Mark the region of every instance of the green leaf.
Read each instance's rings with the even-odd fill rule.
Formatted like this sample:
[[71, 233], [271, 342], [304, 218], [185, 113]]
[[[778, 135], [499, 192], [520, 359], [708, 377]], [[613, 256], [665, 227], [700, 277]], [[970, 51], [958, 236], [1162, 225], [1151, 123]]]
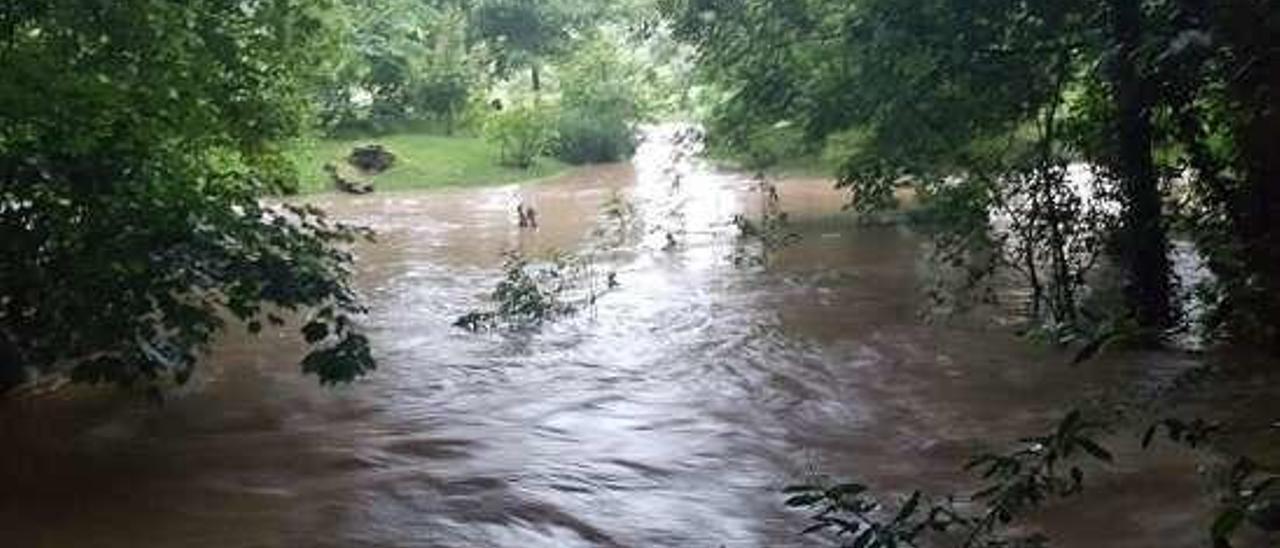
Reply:
[[801, 531], [801, 535], [806, 535], [818, 532], [830, 528], [830, 524], [826, 522], [820, 522], [809, 525]]
[[843, 483], [830, 488], [829, 492], [833, 494], [852, 497], [862, 493], [866, 491], [867, 487], [864, 485], [856, 483]]
[[1109, 462], [1113, 462], [1113, 457], [1111, 453], [1091, 439], [1082, 437], [1076, 439], [1076, 443], [1089, 454], [1097, 459]]
[[822, 494], [808, 493], [791, 496], [787, 498], [784, 503], [787, 507], [807, 507], [812, 506], [821, 501], [825, 498]]
[[894, 523], [901, 523], [908, 519], [914, 514], [918, 507], [922, 497], [922, 493], [919, 491], [914, 491], [904, 506], [900, 510], [893, 520]]
[[302, 331], [304, 335], [306, 342], [310, 344], [314, 344], [328, 337], [330, 332], [328, 324], [323, 322], [313, 321], [305, 325]]
[[872, 548], [876, 545], [872, 543], [876, 536], [874, 530], [868, 527], [861, 532], [856, 538], [852, 545], [852, 548]]
[[1231, 507], [1219, 513], [1212, 525], [1211, 530], [1212, 537], [1215, 542], [1221, 540], [1225, 541], [1229, 539], [1242, 522], [1245, 516], [1243, 509], [1236, 507]]
[[995, 484], [980, 490], [972, 495], [971, 498], [975, 500], [980, 500], [988, 498], [1002, 490], [1003, 486], [1002, 484]]

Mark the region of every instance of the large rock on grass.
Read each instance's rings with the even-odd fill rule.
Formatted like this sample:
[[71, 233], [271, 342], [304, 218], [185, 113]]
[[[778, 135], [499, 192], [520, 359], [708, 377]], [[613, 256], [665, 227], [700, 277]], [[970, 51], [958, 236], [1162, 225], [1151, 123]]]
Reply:
[[392, 167], [396, 161], [396, 156], [384, 146], [377, 144], [372, 144], [355, 147], [348, 156], [348, 163], [366, 174], [377, 175]]
[[354, 166], [343, 164], [328, 163], [324, 167], [325, 171], [329, 173], [336, 188], [343, 192], [354, 194], [367, 194], [373, 192], [374, 186], [371, 179], [360, 170]]

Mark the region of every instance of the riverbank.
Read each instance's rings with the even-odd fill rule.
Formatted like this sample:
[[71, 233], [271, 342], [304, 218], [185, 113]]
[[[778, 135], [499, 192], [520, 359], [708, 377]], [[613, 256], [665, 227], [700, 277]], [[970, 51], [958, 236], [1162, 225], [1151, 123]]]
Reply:
[[542, 158], [529, 170], [497, 165], [497, 152], [493, 145], [478, 137], [464, 136], [446, 136], [416, 133], [404, 133], [380, 136], [332, 139], [311, 139], [295, 143], [287, 154], [298, 168], [300, 179], [299, 192], [306, 195], [334, 190], [330, 175], [323, 170], [326, 163], [341, 161], [355, 146], [374, 143], [384, 145], [397, 156], [397, 162], [390, 170], [371, 178], [377, 191], [388, 191], [499, 184], [542, 178], [563, 173], [568, 166], [554, 159]]

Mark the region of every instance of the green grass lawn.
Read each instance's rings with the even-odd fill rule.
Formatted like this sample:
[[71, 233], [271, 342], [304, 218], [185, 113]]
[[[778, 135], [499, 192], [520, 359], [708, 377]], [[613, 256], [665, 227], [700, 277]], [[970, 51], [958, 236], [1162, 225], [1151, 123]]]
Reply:
[[397, 156], [396, 165], [373, 179], [377, 191], [382, 191], [506, 183], [539, 178], [561, 173], [567, 166], [553, 159], [544, 158], [539, 160], [536, 166], [528, 170], [499, 166], [495, 160], [497, 156], [494, 147], [480, 138], [458, 136], [452, 137], [424, 134], [397, 134], [383, 136], [346, 139], [316, 139], [300, 141], [292, 146], [289, 155], [297, 166], [301, 177], [300, 193], [314, 193], [334, 190], [331, 179], [323, 169], [325, 163], [343, 161], [352, 148], [358, 145], [376, 143], [385, 146]]

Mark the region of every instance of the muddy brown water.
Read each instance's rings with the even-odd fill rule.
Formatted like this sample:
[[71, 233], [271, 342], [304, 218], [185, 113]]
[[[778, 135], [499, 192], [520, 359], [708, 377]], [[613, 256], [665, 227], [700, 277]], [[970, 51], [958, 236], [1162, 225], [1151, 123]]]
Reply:
[[[378, 242], [359, 247], [357, 282], [372, 312], [365, 322], [381, 366], [374, 376], [350, 386], [326, 390], [296, 371], [302, 346], [290, 335], [228, 335], [197, 379], [158, 408], [117, 392], [76, 390], [4, 402], [0, 408], [0, 546], [468, 546], [535, 547], [608, 546], [755, 547], [823, 545], [820, 539], [800, 537], [805, 516], [784, 511], [778, 489], [814, 471], [862, 479], [881, 492], [900, 496], [915, 486], [941, 492], [970, 485], [959, 465], [989, 440], [1006, 441], [1043, 430], [1070, 402], [1161, 382], [1191, 364], [1185, 357], [1154, 355], [1099, 362], [1083, 370], [989, 322], [923, 320], [921, 241], [902, 227], [859, 227], [840, 216], [841, 195], [822, 180], [781, 182], [779, 197], [804, 239], [772, 255], [769, 268], [733, 266], [733, 214], [757, 211], [761, 197], [749, 178], [677, 157], [666, 132], [653, 133], [632, 164], [583, 169], [553, 180], [515, 186], [314, 198], [335, 216], [377, 229]], [[1176, 452], [1143, 453], [1118, 441], [1119, 463], [1088, 479], [1089, 498], [1050, 507], [1034, 521], [1061, 546], [1202, 546], [1209, 502], [1194, 472], [1197, 462]], [[534, 331], [473, 334], [451, 327], [454, 318], [479, 306], [500, 275], [502, 254], [514, 249], [535, 257], [556, 250], [589, 252], [622, 283], [590, 310]], [[537, 208], [540, 228], [519, 230], [514, 210], [521, 202]], [[623, 232], [601, 210], [625, 202], [632, 212]]]

